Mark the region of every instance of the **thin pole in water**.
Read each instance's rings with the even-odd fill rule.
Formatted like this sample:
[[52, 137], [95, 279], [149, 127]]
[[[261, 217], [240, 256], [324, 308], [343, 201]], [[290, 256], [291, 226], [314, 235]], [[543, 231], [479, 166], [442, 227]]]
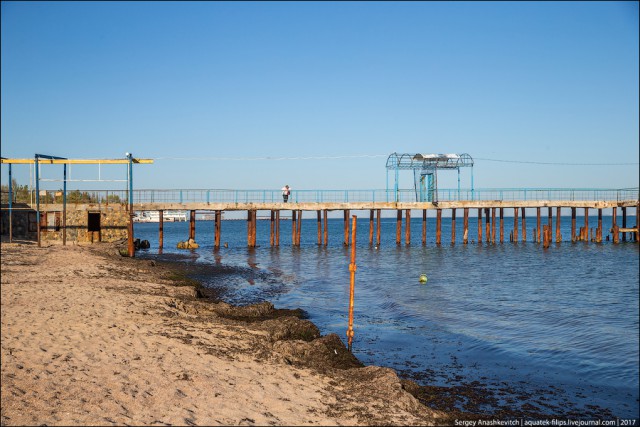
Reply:
[[355, 286], [355, 273], [357, 268], [356, 265], [356, 240], [357, 218], [355, 214], [352, 218], [351, 255], [351, 261], [349, 265], [350, 277], [350, 291], [349, 314], [349, 322], [348, 329], [346, 333], [348, 340], [348, 350], [351, 351], [352, 347], [352, 342], [354, 334], [353, 327], [354, 292]]

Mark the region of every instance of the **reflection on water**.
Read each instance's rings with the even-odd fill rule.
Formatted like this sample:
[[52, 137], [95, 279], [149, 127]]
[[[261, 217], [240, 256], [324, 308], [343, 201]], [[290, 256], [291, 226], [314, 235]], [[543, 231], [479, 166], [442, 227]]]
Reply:
[[[637, 244], [564, 242], [543, 250], [539, 244], [527, 243], [434, 245], [434, 226], [429, 219], [427, 246], [421, 246], [421, 218], [412, 223], [412, 246], [403, 245], [395, 245], [395, 219], [382, 219], [382, 241], [379, 249], [368, 245], [368, 221], [358, 228], [357, 261], [354, 319], [354, 354], [365, 363], [392, 367], [402, 374], [424, 384], [445, 385], [479, 381], [491, 388], [506, 384], [530, 393], [553, 390], [556, 402], [574, 405], [579, 410], [589, 405], [602, 406], [618, 417], [638, 417], [638, 335], [639, 327], [638, 284], [639, 250]], [[316, 221], [303, 221], [301, 247], [291, 247], [289, 227], [281, 226], [281, 247], [269, 247], [269, 221], [258, 221], [258, 248], [246, 247], [246, 222], [225, 220], [221, 229], [228, 247], [213, 251], [213, 222], [198, 221], [198, 248], [189, 262], [238, 267], [208, 285], [225, 288], [223, 298], [232, 303], [244, 304], [267, 300], [282, 308], [302, 308], [324, 334], [336, 333], [346, 341], [349, 288], [349, 248], [343, 245], [342, 220], [329, 220], [329, 246], [316, 245]], [[188, 224], [168, 223], [164, 225], [165, 256], [184, 252], [173, 248], [188, 234]], [[152, 249], [139, 256], [157, 256], [157, 224], [136, 224], [136, 236], [151, 241]], [[563, 220], [563, 236], [569, 235], [570, 220]], [[427, 284], [419, 283], [420, 274], [427, 274]], [[451, 235], [445, 223], [442, 237]], [[470, 231], [476, 229], [470, 218]]]

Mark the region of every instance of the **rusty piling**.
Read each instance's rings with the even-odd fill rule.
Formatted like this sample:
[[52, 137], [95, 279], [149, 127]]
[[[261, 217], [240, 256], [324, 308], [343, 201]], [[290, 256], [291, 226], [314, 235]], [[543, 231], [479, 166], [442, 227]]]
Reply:
[[344, 245], [347, 246], [349, 245], [349, 216], [350, 212], [349, 210], [345, 210], [343, 211], [344, 225]]
[[496, 239], [496, 208], [492, 208], [491, 213], [492, 217], [491, 222], [492, 223], [491, 228], [491, 243], [495, 245]]
[[478, 229], [477, 240], [478, 244], [482, 244], [482, 209], [478, 207], [477, 212], [477, 223]]
[[381, 216], [381, 209], [377, 209], [376, 214], [376, 246], [378, 246], [379, 248], [381, 236], [381, 222], [380, 224]]
[[190, 220], [189, 235], [189, 239], [191, 239], [195, 240], [195, 233], [196, 211], [191, 209], [190, 214]]
[[410, 245], [410, 241], [411, 227], [410, 229], [411, 221], [411, 211], [410, 209], [406, 209], [405, 214], [405, 243], [406, 245]]
[[455, 244], [456, 234], [456, 209], [452, 207], [451, 220], [451, 244], [453, 245]]
[[500, 243], [503, 243], [504, 241], [504, 208], [500, 208]]
[[402, 219], [402, 212], [399, 208], [396, 212], [397, 213], [396, 228], [396, 245], [400, 245], [401, 241], [401, 237]]
[[214, 220], [214, 248], [217, 249], [220, 247], [221, 233], [221, 221], [222, 211], [218, 210], [215, 211]]
[[436, 244], [439, 245], [441, 244], [441, 227], [442, 213], [442, 209], [437, 209], [436, 212]]
[[487, 243], [490, 243], [491, 238], [490, 229], [490, 217], [489, 212], [490, 212], [489, 208], [485, 208], [485, 212], [484, 210], [485, 216], [485, 239]]
[[427, 210], [423, 208], [422, 213], [422, 245], [425, 246], [426, 244], [427, 221]]
[[469, 208], [464, 208], [463, 213], [463, 244], [468, 244], [468, 228], [469, 212]]
[[556, 210], [556, 230], [555, 228], [556, 234], [556, 243], [560, 243], [562, 241], [561, 230], [561, 207], [557, 207]]

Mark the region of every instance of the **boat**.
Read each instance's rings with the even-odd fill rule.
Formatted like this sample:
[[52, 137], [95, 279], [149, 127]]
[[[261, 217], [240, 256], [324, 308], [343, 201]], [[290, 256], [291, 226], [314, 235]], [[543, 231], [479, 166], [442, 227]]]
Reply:
[[[136, 222], [153, 222], [158, 223], [160, 220], [160, 216], [159, 211], [135, 211], [133, 221]], [[187, 213], [184, 211], [168, 210], [163, 212], [163, 222], [182, 222], [187, 221]]]

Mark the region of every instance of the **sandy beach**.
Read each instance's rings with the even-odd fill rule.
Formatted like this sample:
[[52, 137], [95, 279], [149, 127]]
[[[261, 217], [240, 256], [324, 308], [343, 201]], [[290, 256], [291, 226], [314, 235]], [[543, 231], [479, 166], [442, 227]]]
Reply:
[[447, 414], [427, 408], [411, 395], [392, 369], [362, 365], [348, 352], [337, 335], [321, 336], [313, 324], [295, 316], [295, 311], [278, 310], [268, 302], [249, 307], [236, 307], [202, 298], [193, 284], [170, 268], [151, 261], [119, 256], [115, 244], [37, 246], [32, 243], [2, 243], [1, 250], [1, 425], [430, 425], [447, 423]]

